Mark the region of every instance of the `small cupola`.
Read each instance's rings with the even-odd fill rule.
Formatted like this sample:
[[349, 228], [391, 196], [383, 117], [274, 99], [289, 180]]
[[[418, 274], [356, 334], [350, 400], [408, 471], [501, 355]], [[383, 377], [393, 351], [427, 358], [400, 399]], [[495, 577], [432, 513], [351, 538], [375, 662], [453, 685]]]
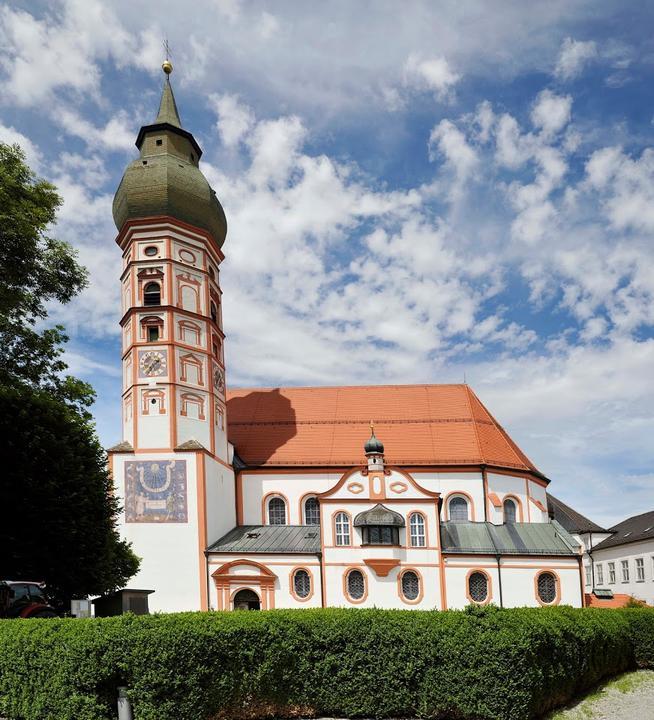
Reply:
[[384, 444], [377, 438], [375, 434], [373, 421], [371, 420], [370, 424], [371, 434], [370, 438], [365, 443], [364, 448], [365, 454], [368, 460], [368, 470], [383, 470], [384, 464]]

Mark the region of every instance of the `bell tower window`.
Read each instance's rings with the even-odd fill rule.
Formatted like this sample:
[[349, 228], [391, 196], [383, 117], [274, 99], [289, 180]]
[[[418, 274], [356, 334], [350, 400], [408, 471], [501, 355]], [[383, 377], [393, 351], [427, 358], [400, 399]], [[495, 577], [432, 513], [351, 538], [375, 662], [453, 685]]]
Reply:
[[210, 308], [210, 312], [212, 321], [217, 324], [217, 307], [215, 303], [211, 301]]
[[159, 329], [157, 325], [153, 327], [147, 327], [147, 338], [148, 342], [157, 342], [159, 339]]
[[145, 306], [157, 306], [161, 304], [161, 290], [159, 284], [154, 282], [150, 282], [145, 285], [143, 296]]

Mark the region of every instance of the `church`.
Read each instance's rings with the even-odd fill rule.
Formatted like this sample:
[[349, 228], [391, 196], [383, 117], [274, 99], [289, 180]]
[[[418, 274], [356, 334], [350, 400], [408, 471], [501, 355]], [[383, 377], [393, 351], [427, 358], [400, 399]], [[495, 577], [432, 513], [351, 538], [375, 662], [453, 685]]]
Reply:
[[153, 611], [342, 607], [445, 609], [492, 603], [501, 606], [583, 605], [582, 546], [548, 511], [548, 478], [538, 470], [466, 384], [327, 387], [227, 388], [220, 275], [227, 225], [223, 207], [198, 166], [203, 152], [192, 133], [183, 127], [170, 83], [171, 63], [164, 62], [165, 82], [156, 120], [140, 129], [136, 142], [140, 155], [127, 167], [114, 198], [113, 211], [121, 253], [122, 441], [107, 452], [115, 490], [122, 506], [120, 531], [142, 561], [131, 587], [152, 590], [148, 604]]

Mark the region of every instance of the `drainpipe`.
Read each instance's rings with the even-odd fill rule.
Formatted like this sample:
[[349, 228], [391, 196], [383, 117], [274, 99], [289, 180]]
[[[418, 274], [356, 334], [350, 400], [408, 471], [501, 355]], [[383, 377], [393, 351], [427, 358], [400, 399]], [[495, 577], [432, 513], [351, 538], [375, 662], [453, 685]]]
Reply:
[[483, 464], [481, 467], [484, 499], [483, 505], [484, 513], [484, 522], [488, 522], [487, 512], [488, 498], [488, 484], [486, 468]]
[[588, 552], [591, 571], [591, 592], [594, 592], [595, 588], [595, 583], [594, 564], [592, 556], [592, 549], [593, 545], [592, 540], [592, 531], [589, 534], [589, 548]]

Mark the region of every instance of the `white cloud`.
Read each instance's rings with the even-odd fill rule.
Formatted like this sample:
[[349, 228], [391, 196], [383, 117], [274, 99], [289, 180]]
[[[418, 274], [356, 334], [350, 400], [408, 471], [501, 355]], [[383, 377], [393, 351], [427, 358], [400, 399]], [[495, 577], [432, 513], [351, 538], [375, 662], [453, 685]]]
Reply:
[[130, 122], [126, 112], [120, 111], [112, 114], [103, 127], [97, 127], [73, 110], [67, 107], [60, 105], [53, 110], [53, 117], [67, 133], [85, 140], [86, 144], [94, 149], [103, 148], [109, 150], [133, 150], [137, 132]]
[[563, 96], [557, 95], [548, 89], [539, 93], [532, 109], [531, 116], [532, 123], [546, 135], [551, 136], [561, 131], [570, 121], [571, 115], [572, 99], [570, 95]]
[[460, 80], [462, 76], [451, 69], [449, 62], [444, 57], [421, 59], [413, 53], [408, 58], [404, 66], [405, 84], [424, 90], [433, 91], [438, 99], [446, 99], [452, 89]]
[[439, 153], [445, 158], [447, 164], [453, 171], [455, 180], [450, 189], [449, 195], [452, 200], [456, 200], [462, 191], [463, 187], [474, 171], [478, 163], [478, 158], [474, 149], [468, 143], [464, 134], [449, 120], [443, 120], [432, 129], [429, 139], [430, 156], [433, 161]]
[[562, 80], [569, 80], [579, 76], [587, 64], [597, 56], [597, 49], [595, 41], [578, 41], [572, 38], [568, 37], [564, 41], [561, 47], [554, 72], [555, 76]]
[[12, 145], [17, 143], [25, 154], [27, 163], [36, 174], [40, 171], [42, 156], [38, 147], [27, 137], [12, 127], [5, 126], [0, 123], [0, 142]]
[[254, 116], [250, 108], [240, 102], [237, 96], [225, 94], [221, 95], [214, 94], [209, 97], [210, 104], [218, 116], [216, 125], [223, 143], [226, 147], [231, 148], [237, 145], [248, 133], [254, 124]]

